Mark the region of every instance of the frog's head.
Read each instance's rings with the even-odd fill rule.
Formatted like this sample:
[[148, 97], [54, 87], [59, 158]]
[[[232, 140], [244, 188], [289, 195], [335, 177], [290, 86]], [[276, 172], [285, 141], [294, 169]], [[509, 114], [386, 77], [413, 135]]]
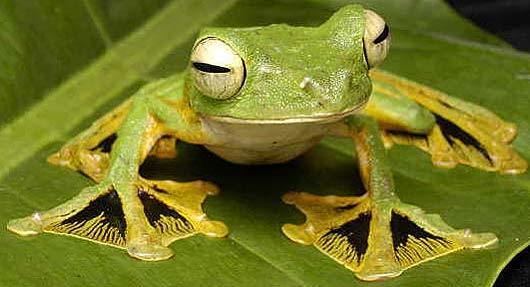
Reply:
[[319, 27], [293, 27], [285, 25], [273, 25], [265, 27], [245, 28], [209, 28], [202, 31], [192, 51], [186, 90], [189, 94], [193, 108], [202, 115], [218, 121], [235, 122], [277, 123], [323, 121], [334, 120], [349, 115], [362, 108], [367, 101], [371, 92], [371, 83], [368, 73], [369, 69], [381, 63], [387, 55], [390, 40], [388, 27], [380, 16], [357, 5], [350, 5], [340, 9], [327, 21]]

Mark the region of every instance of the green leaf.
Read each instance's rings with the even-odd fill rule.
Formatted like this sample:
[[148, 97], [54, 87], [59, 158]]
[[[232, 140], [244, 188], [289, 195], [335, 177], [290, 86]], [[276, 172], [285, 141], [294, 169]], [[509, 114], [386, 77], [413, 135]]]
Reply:
[[[348, 194], [361, 188], [352, 175], [357, 169], [350, 141], [326, 139], [321, 145], [299, 159], [284, 165], [249, 168], [226, 163], [199, 147], [182, 144], [177, 160], [149, 160], [142, 168], [143, 174], [150, 177], [182, 180], [205, 179], [215, 182], [223, 189], [220, 196], [208, 199], [204, 207], [211, 218], [224, 220], [232, 230], [228, 239], [213, 239], [197, 236], [171, 244], [177, 256], [165, 262], [147, 263], [131, 259], [122, 251], [80, 240], [47, 234], [31, 238], [20, 238], [3, 229], [0, 233], [0, 286], [7, 286], [330, 286], [491, 286], [503, 266], [530, 242], [530, 175], [504, 176], [463, 167], [447, 170], [434, 168], [426, 154], [409, 147], [395, 147], [389, 153], [400, 199], [438, 214], [454, 227], [493, 232], [500, 237], [499, 247], [489, 250], [460, 252], [412, 268], [396, 279], [375, 283], [365, 283], [315, 249], [290, 242], [279, 232], [282, 223], [303, 221], [302, 215], [280, 201], [280, 195], [292, 189], [321, 194]], [[50, 208], [68, 199], [91, 183], [79, 174], [46, 164], [45, 158], [72, 136], [151, 79], [170, 74], [185, 67], [193, 36], [203, 25], [246, 26], [283, 22], [300, 25], [318, 25], [348, 0], [265, 1], [165, 0], [69, 1], [42, 0], [38, 1], [0, 1], [0, 149], [3, 155], [0, 171], [0, 225], [4, 227], [9, 219]], [[526, 158], [530, 158], [530, 141], [528, 92], [530, 88], [530, 56], [514, 51], [501, 41], [479, 30], [458, 16], [439, 0], [409, 0], [395, 1], [371, 0], [362, 2], [385, 16], [393, 30], [393, 49], [383, 68], [486, 107], [518, 125], [520, 133], [514, 145]]]

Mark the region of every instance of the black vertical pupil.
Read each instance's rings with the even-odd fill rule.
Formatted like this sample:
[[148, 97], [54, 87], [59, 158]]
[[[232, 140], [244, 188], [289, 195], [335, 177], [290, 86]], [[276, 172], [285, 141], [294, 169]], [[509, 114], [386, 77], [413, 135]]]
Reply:
[[231, 71], [230, 69], [225, 67], [213, 65], [205, 63], [197, 62], [193, 62], [192, 64], [194, 68], [200, 71], [208, 73], [227, 73]]
[[383, 30], [379, 36], [373, 41], [374, 44], [378, 44], [384, 41], [388, 36], [390, 31], [388, 25], [385, 24], [385, 26]]

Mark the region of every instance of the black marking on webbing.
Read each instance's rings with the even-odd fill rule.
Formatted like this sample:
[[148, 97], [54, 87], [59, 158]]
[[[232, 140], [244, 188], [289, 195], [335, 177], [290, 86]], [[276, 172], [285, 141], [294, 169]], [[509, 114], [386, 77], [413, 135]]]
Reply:
[[231, 70], [228, 68], [220, 66], [210, 64], [206, 63], [197, 62], [193, 62], [192, 64], [194, 68], [200, 71], [207, 73], [229, 73]]
[[113, 133], [100, 142], [97, 146], [91, 149], [91, 151], [94, 151], [99, 150], [102, 152], [106, 153], [110, 153], [112, 146], [116, 140], [117, 138], [117, 134], [115, 133]]
[[[126, 238], [126, 222], [119, 197], [115, 189], [93, 200], [82, 210], [56, 224], [50, 226], [51, 230], [56, 232], [70, 234], [109, 244], [120, 246], [124, 246]], [[90, 222], [97, 217], [101, 217], [99, 220]], [[91, 225], [87, 226], [90, 223]]]
[[[436, 255], [442, 252], [449, 250], [452, 246], [452, 242], [440, 236], [438, 236], [427, 231], [412, 221], [407, 217], [393, 210], [391, 217], [390, 225], [392, 236], [393, 247], [396, 260], [403, 265], [411, 265], [411, 264]], [[416, 250], [408, 247], [412, 240], [414, 240], [417, 246], [421, 247], [422, 251], [421, 253]]]
[[[360, 214], [357, 218], [347, 222], [336, 228], [332, 229], [322, 236], [318, 241], [318, 245], [331, 256], [343, 262], [351, 263], [356, 261], [358, 265], [366, 253], [368, 246], [368, 240], [371, 218], [371, 213], [367, 212]], [[344, 248], [337, 247], [346, 242], [348, 247]]]
[[156, 185], [152, 185], [151, 188], [155, 191], [159, 193], [168, 194], [170, 194], [167, 191], [161, 188], [158, 185], [154, 184]]
[[138, 194], [144, 206], [144, 212], [151, 226], [152, 226], [161, 232], [173, 235], [181, 235], [190, 233], [194, 231], [194, 228], [190, 221], [173, 209], [152, 195], [144, 191], [140, 190]]
[[460, 128], [459, 126], [448, 120], [439, 115], [435, 114], [436, 123], [438, 124], [440, 128], [442, 133], [451, 145], [455, 144], [454, 143], [454, 139], [458, 139], [465, 144], [473, 147], [481, 153], [485, 158], [487, 160], [492, 164], [492, 160], [488, 152], [484, 147], [478, 140], [468, 133]]
[[383, 30], [379, 36], [373, 41], [374, 44], [378, 44], [382, 42], [387, 39], [390, 33], [390, 30], [389, 26], [385, 24], [385, 26]]

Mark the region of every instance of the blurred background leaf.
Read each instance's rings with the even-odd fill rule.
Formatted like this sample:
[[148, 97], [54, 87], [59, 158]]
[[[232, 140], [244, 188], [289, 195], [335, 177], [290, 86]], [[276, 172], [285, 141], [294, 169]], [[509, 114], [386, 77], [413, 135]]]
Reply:
[[[176, 257], [166, 262], [146, 263], [129, 258], [123, 251], [70, 238], [48, 235], [24, 239], [0, 230], [0, 286], [13, 286], [312, 286], [491, 286], [502, 267], [529, 242], [530, 178], [528, 174], [511, 177], [482, 172], [465, 167], [448, 170], [435, 169], [425, 154], [408, 147], [396, 147], [389, 152], [399, 194], [403, 201], [421, 206], [427, 211], [440, 214], [454, 227], [495, 232], [501, 240], [498, 248], [477, 252], [465, 251], [415, 267], [396, 279], [374, 283], [360, 282], [348, 271], [314, 249], [293, 244], [281, 234], [279, 228], [284, 222], [300, 222], [304, 219], [298, 212], [280, 202], [280, 195], [292, 189], [322, 194], [347, 194], [359, 190], [360, 183], [353, 175], [357, 168], [350, 141], [327, 139], [310, 153], [288, 164], [270, 167], [241, 167], [224, 162], [199, 147], [181, 144], [179, 159], [166, 161], [150, 160], [141, 168], [147, 177], [186, 180], [201, 178], [210, 180], [222, 186], [221, 196], [207, 200], [205, 207], [211, 218], [224, 220], [233, 230], [228, 239], [216, 240], [199, 236], [173, 243]], [[340, 7], [352, 1], [342, 0], [242, 0], [238, 1], [198, 0], [94, 0], [72, 1], [43, 0], [39, 1], [0, 1], [0, 149], [4, 155], [0, 171], [0, 225], [4, 227], [8, 219], [55, 206], [91, 183], [79, 174], [45, 164], [46, 156], [149, 80], [168, 75], [184, 68], [195, 33], [204, 25], [227, 26], [255, 26], [281, 22], [296, 25], [318, 25]], [[515, 51], [502, 41], [480, 30], [460, 17], [440, 0], [404, 0], [400, 1], [366, 0], [360, 2], [384, 15], [393, 29], [393, 49], [383, 68], [491, 109], [519, 126], [520, 134], [514, 145], [526, 158], [530, 158], [529, 106], [530, 76], [530, 56]]]

